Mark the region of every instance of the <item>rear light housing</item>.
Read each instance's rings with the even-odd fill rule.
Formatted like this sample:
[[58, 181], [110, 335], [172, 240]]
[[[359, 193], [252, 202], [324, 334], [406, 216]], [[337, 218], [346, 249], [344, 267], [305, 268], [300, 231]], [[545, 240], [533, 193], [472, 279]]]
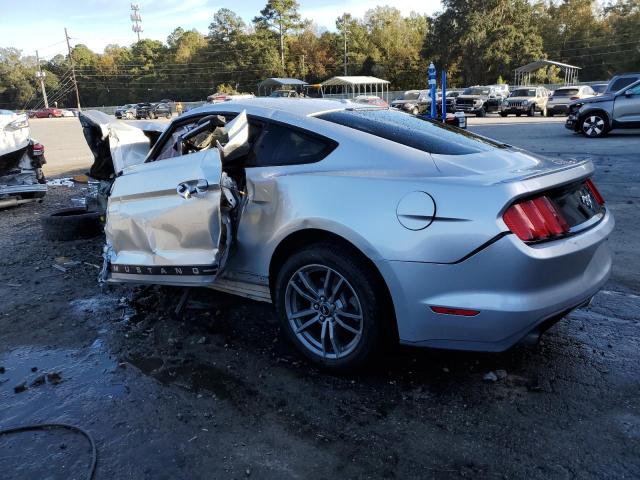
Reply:
[[432, 306], [430, 308], [434, 313], [451, 315], [464, 316], [468, 317], [477, 315], [481, 312], [479, 310], [465, 309], [454, 307]]
[[42, 144], [38, 143], [33, 143], [32, 146], [32, 152], [34, 156], [40, 156], [44, 154], [44, 147]]
[[578, 96], [573, 96], [569, 98], [571, 99], [569, 100], [577, 100], [581, 98]]
[[[512, 204], [503, 215], [503, 220], [509, 229], [521, 240], [527, 243], [533, 243], [560, 238], [571, 233], [571, 228], [553, 199], [543, 194], [533, 198], [525, 199]], [[587, 188], [599, 206], [604, 205], [604, 199], [591, 179], [587, 179], [583, 185]]]

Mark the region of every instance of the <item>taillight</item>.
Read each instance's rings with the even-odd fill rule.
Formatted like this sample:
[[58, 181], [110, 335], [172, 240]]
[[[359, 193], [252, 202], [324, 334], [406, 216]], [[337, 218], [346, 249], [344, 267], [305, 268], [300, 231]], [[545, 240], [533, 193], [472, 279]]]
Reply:
[[587, 188], [590, 192], [599, 205], [604, 205], [605, 201], [601, 194], [591, 179], [586, 180], [586, 186]]
[[577, 100], [581, 98], [578, 96], [574, 96], [569, 98], [571, 99], [569, 100]]
[[514, 204], [507, 209], [503, 216], [503, 219], [508, 228], [522, 240], [526, 242], [539, 241], [561, 236], [569, 232], [569, 226], [566, 221], [553, 202], [547, 196], [541, 196], [534, 199], [522, 201]]
[[42, 144], [38, 143], [34, 143], [33, 145], [32, 143], [32, 150], [35, 156], [36, 155], [42, 155], [44, 152], [44, 147]]

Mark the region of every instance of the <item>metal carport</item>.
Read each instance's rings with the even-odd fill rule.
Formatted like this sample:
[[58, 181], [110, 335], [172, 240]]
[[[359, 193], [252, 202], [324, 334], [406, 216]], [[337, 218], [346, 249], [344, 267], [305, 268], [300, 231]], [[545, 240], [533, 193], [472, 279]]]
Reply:
[[321, 83], [325, 94], [333, 94], [342, 95], [346, 97], [354, 97], [358, 95], [376, 95], [388, 101], [389, 81], [370, 76], [336, 76]]
[[575, 66], [563, 63], [549, 60], [537, 60], [514, 70], [514, 85], [517, 86], [524, 85], [522, 86], [530, 85], [531, 74], [536, 71], [547, 66], [558, 66], [564, 74], [564, 81], [563, 85], [572, 85], [578, 81], [578, 71], [582, 68]]
[[293, 78], [268, 78], [259, 83], [257, 87], [258, 89], [258, 97], [261, 93], [263, 89], [266, 96], [268, 90], [270, 94], [274, 89], [280, 89], [286, 87], [295, 87], [292, 89], [300, 88], [304, 87], [308, 83], [301, 80]]

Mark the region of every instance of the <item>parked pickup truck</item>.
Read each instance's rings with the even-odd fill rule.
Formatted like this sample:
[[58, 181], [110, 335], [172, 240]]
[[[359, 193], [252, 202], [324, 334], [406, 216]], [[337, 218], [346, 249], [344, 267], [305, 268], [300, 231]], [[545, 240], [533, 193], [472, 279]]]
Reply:
[[463, 93], [456, 98], [455, 107], [455, 111], [475, 114], [479, 117], [483, 117], [489, 112], [497, 112], [505, 97], [505, 93], [501, 91], [495, 86], [475, 86], [465, 89]]
[[540, 112], [543, 117], [547, 114], [548, 91], [543, 87], [523, 87], [512, 91], [509, 97], [503, 101], [500, 107], [500, 114], [503, 118], [510, 114], [514, 114], [518, 116], [525, 114], [528, 116], [534, 116], [536, 112]]

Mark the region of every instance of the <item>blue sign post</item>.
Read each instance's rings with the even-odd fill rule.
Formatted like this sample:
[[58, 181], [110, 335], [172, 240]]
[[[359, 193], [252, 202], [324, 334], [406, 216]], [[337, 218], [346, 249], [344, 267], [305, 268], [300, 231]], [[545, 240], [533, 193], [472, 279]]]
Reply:
[[431, 111], [430, 116], [433, 120], [437, 118], [436, 92], [436, 70], [432, 61], [428, 68], [428, 82], [430, 90], [431, 102]]
[[447, 113], [446, 108], [446, 70], [443, 69], [442, 74], [441, 80], [442, 90], [442, 103], [441, 108], [442, 122], [446, 122], [446, 117]]

